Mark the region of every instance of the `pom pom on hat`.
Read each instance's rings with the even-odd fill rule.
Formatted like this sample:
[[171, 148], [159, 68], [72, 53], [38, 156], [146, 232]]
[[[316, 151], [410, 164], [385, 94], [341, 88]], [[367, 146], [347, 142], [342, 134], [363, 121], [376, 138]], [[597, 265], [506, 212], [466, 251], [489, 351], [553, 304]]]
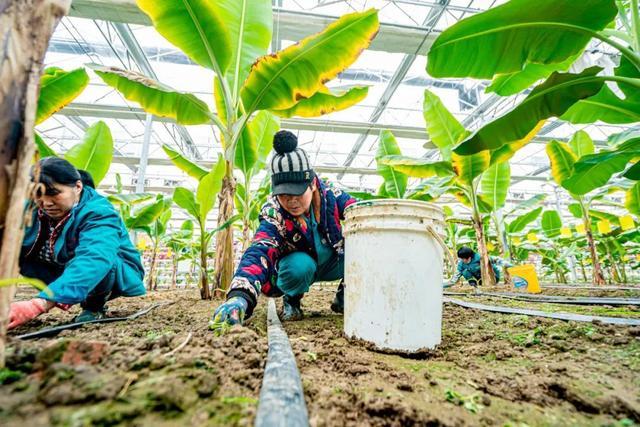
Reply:
[[292, 152], [296, 149], [297, 145], [297, 138], [291, 131], [282, 130], [277, 132], [274, 136], [273, 141], [273, 148], [278, 154], [282, 154]]

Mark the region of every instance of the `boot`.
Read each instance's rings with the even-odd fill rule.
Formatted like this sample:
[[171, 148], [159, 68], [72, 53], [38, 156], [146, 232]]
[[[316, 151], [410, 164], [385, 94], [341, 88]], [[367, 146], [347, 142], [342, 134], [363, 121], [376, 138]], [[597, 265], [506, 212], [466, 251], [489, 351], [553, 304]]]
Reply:
[[333, 302], [331, 304], [331, 311], [338, 313], [344, 313], [344, 284], [343, 279], [338, 286]]
[[282, 321], [292, 321], [301, 320], [303, 317], [303, 313], [301, 307], [301, 301], [303, 294], [294, 296], [283, 295], [283, 308]]
[[106, 306], [104, 308], [98, 311], [92, 311], [85, 309], [77, 316], [74, 319], [74, 323], [87, 322], [102, 319], [106, 317]]

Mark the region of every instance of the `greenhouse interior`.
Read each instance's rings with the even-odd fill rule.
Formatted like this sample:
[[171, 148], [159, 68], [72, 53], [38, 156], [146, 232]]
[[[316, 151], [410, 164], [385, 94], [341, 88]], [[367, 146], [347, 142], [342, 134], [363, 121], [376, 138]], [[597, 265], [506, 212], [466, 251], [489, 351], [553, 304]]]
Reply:
[[3, 141], [0, 177], [0, 423], [4, 426], [511, 426], [640, 426], [640, 0], [0, 0], [0, 137]]

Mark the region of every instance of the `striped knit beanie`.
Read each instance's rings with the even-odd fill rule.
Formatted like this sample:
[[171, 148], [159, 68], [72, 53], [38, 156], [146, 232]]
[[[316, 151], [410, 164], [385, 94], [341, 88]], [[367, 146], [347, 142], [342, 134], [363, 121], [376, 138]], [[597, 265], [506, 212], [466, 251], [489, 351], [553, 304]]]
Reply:
[[306, 153], [303, 149], [297, 147], [297, 137], [292, 133], [285, 130], [281, 130], [274, 135], [273, 143], [273, 147], [275, 151], [270, 163], [270, 168], [272, 184], [272, 195], [279, 195], [284, 194], [293, 195], [300, 195], [304, 193], [309, 186], [315, 175]]

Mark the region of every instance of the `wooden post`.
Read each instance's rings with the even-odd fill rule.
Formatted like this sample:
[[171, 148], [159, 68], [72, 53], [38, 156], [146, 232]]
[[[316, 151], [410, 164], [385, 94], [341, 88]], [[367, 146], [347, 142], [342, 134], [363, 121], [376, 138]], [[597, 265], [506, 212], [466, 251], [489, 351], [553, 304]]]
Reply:
[[[24, 205], [30, 186], [29, 170], [35, 153], [34, 132], [40, 76], [43, 61], [49, 41], [59, 20], [68, 12], [72, 0], [0, 0], [0, 222], [0, 279], [16, 278], [19, 273], [18, 261], [24, 230]], [[14, 293], [13, 287], [0, 288], [0, 367], [4, 366], [6, 332], [10, 303]]]

